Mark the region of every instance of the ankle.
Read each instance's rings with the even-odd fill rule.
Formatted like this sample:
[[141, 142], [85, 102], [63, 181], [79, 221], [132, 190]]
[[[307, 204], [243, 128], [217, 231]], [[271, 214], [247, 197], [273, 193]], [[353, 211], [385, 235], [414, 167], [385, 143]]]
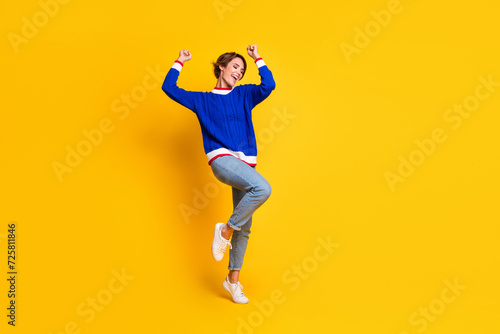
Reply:
[[229, 240], [231, 238], [232, 234], [232, 228], [231, 228], [226, 224], [222, 227], [221, 231], [221, 235], [224, 239]]
[[238, 283], [239, 279], [239, 274], [237, 274], [229, 273], [227, 277], [228, 282], [232, 284], [234, 284]]

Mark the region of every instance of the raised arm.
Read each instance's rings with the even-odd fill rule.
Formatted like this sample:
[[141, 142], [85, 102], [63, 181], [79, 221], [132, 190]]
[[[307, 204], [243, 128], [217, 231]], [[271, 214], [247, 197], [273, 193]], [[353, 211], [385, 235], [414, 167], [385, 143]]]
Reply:
[[184, 63], [190, 60], [192, 56], [189, 50], [185, 49], [180, 51], [178, 59], [176, 60], [167, 74], [161, 89], [173, 100], [191, 110], [194, 111], [195, 108], [194, 99], [197, 92], [193, 92], [182, 89], [177, 86], [177, 82], [180, 72], [184, 65]]
[[272, 74], [263, 60], [259, 55], [257, 45], [249, 45], [247, 48], [248, 55], [253, 58], [259, 70], [259, 74], [261, 77], [261, 85], [254, 85], [250, 91], [252, 102], [254, 107], [268, 97], [275, 88], [275, 82]]

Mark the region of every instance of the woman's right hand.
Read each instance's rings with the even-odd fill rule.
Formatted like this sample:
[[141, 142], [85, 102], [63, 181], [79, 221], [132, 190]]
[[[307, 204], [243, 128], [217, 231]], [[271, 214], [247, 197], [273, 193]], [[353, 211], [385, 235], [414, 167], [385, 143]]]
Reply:
[[189, 50], [188, 49], [184, 49], [179, 52], [179, 58], [177, 60], [183, 63], [190, 60], [192, 56]]

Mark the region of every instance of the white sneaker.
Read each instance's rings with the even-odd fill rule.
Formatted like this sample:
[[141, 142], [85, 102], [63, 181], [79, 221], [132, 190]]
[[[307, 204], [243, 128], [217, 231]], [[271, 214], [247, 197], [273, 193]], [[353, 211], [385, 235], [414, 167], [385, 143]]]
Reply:
[[243, 287], [239, 282], [235, 283], [234, 284], [229, 282], [228, 277], [226, 277], [225, 282], [224, 280], [223, 285], [224, 289], [230, 293], [232, 297], [234, 302], [240, 304], [245, 304], [249, 302], [249, 299], [244, 295], [243, 290], [242, 292]]
[[212, 246], [212, 253], [213, 257], [216, 261], [220, 261], [223, 259], [226, 248], [228, 244], [231, 249], [232, 247], [230, 241], [222, 237], [221, 232], [222, 227], [226, 224], [223, 223], [218, 223], [215, 225], [214, 236]]

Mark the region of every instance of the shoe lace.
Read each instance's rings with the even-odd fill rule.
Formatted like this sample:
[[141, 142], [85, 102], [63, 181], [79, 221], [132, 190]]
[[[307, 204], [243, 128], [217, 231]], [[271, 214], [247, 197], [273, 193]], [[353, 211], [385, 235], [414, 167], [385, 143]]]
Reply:
[[222, 241], [219, 244], [218, 251], [222, 253], [224, 253], [226, 250], [227, 245], [229, 245], [230, 249], [232, 249], [232, 246], [230, 241], [228, 240], [229, 241], [224, 240], [220, 240]]
[[240, 283], [240, 282], [235, 283], [237, 284], [236, 288], [234, 292], [234, 296], [237, 297], [244, 297], [244, 295], [243, 290], [242, 292], [243, 287]]

